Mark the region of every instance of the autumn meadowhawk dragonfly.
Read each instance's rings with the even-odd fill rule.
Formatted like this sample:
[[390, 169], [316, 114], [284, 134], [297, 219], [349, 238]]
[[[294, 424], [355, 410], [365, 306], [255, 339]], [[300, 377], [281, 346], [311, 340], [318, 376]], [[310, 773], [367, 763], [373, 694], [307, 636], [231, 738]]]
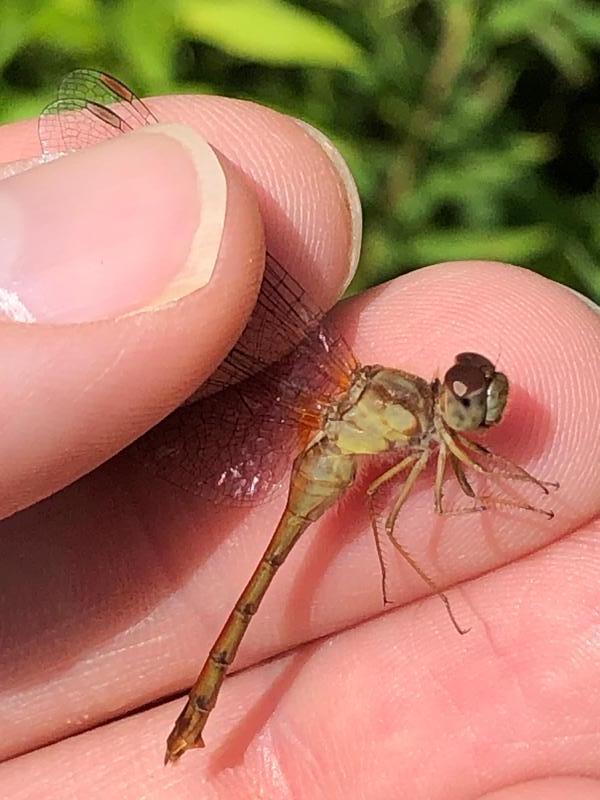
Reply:
[[[498, 478], [532, 484], [546, 495], [553, 484], [536, 479], [522, 468], [467, 437], [464, 433], [484, 430], [501, 422], [509, 393], [509, 380], [483, 355], [461, 352], [442, 378], [429, 381], [403, 371], [378, 365], [362, 366], [293, 277], [268, 253], [264, 278], [256, 309], [238, 343], [211, 379], [190, 400], [132, 446], [130, 452], [143, 468], [184, 490], [233, 505], [259, 502], [287, 482], [287, 498], [281, 519], [261, 559], [212, 648], [167, 742], [166, 762], [177, 760], [187, 749], [204, 746], [202, 732], [244, 634], [274, 576], [303, 532], [342, 496], [351, 485], [363, 460], [385, 458], [387, 463], [366, 490], [386, 601], [383, 543], [389, 542], [444, 601], [454, 625], [462, 633], [443, 594], [403, 547], [395, 532], [395, 523], [406, 498], [430, 460], [435, 459], [434, 505], [438, 513], [468, 513], [495, 507], [511, 507], [552, 517], [552, 512], [497, 494], [477, 492], [469, 475], [473, 473], [494, 482]], [[50, 159], [158, 121], [147, 105], [117, 79], [100, 72], [79, 69], [65, 77], [56, 100], [40, 116], [39, 131], [44, 158]], [[445, 509], [443, 487], [449, 469], [468, 499], [466, 509]]]

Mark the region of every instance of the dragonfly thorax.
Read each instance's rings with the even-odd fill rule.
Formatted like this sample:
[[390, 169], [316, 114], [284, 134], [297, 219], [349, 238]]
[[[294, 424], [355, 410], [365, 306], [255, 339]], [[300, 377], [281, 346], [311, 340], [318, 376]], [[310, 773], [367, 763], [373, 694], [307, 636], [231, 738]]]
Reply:
[[353, 454], [376, 454], [404, 447], [425, 440], [433, 431], [433, 394], [431, 386], [426, 381], [399, 370], [370, 366], [360, 370], [344, 396], [336, 405], [334, 412], [326, 423], [324, 432], [330, 441], [334, 442], [342, 453]]

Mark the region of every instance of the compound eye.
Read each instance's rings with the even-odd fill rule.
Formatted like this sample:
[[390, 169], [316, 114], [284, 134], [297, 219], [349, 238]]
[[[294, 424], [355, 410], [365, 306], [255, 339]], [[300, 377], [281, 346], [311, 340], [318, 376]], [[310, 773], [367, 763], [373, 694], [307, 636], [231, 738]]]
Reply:
[[492, 362], [485, 357], [477, 353], [466, 352], [458, 354], [455, 358], [456, 364], [461, 364], [474, 367], [482, 371], [487, 378], [491, 378], [495, 372], [495, 368]]
[[485, 423], [486, 415], [486, 406], [488, 382], [481, 366], [476, 366], [466, 363], [457, 363], [446, 372], [441, 398], [442, 411], [447, 424], [455, 430], [474, 430]]
[[487, 389], [487, 405], [485, 422], [486, 426], [491, 426], [497, 424], [502, 418], [507, 402], [509, 388], [508, 379], [503, 373], [495, 372], [491, 381]]

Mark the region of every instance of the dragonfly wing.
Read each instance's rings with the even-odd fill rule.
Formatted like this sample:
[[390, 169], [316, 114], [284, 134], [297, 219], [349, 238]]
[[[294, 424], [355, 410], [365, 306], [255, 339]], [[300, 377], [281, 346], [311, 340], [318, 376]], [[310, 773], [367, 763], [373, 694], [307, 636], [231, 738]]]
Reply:
[[337, 397], [349, 384], [357, 363], [347, 361], [346, 344], [323, 324], [305, 334], [300, 343], [288, 354], [264, 369], [207, 397], [200, 398], [178, 409], [129, 448], [129, 452], [145, 470], [187, 491], [210, 498], [213, 502], [234, 505], [256, 504], [264, 501], [286, 481], [292, 461], [321, 426], [325, 415]]
[[332, 353], [330, 361], [335, 361], [333, 352], [342, 363], [342, 370], [351, 371], [357, 366], [350, 350], [330, 326], [322, 325], [324, 312], [310, 297], [298, 282], [271, 254], [267, 252], [262, 284], [255, 308], [244, 330], [229, 355], [193, 398], [204, 397], [265, 370], [303, 343], [304, 348], [314, 349], [314, 356], [321, 348], [321, 356], [327, 352], [322, 349], [325, 339], [320, 345], [309, 335], [321, 327], [322, 334], [330, 339]]
[[[348, 385], [357, 364], [343, 339], [322, 322], [323, 312], [272, 255], [267, 253], [264, 277], [256, 308], [238, 342], [212, 377], [184, 405], [128, 449], [131, 455], [149, 472], [186, 490], [235, 505], [261, 501], [279, 486], [285, 476], [292, 458], [319, 426], [330, 402]], [[158, 121], [152, 112], [126, 85], [108, 74], [91, 70], [75, 70], [62, 81], [57, 100], [44, 110], [38, 124], [43, 152], [50, 159]]]
[[146, 471], [186, 491], [206, 497], [214, 502], [237, 506], [262, 502], [281, 486], [288, 470], [294, 449], [298, 447], [298, 429], [267, 410], [261, 402], [252, 403], [249, 387], [242, 393], [234, 386], [221, 393], [178, 409], [129, 448], [129, 452]]
[[61, 83], [57, 99], [43, 110], [38, 122], [38, 131], [43, 153], [49, 159], [76, 150], [82, 149], [146, 125], [159, 122], [151, 111], [124, 83], [108, 74], [92, 70], [80, 69], [68, 74]]

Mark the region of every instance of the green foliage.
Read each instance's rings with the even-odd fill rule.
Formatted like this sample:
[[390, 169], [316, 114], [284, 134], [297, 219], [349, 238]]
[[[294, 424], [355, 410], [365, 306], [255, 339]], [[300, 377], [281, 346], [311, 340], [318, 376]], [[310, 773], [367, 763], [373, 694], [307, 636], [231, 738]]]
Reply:
[[359, 46], [339, 29], [325, 19], [278, 0], [193, 0], [182, 0], [179, 6], [179, 15], [184, 31], [233, 55], [253, 60], [259, 63], [337, 68], [351, 70], [359, 68], [363, 62], [363, 55]]
[[361, 267], [351, 289], [357, 290], [429, 262], [462, 258], [492, 258], [522, 264], [564, 282], [600, 301], [600, 149], [598, 99], [600, 95], [600, 6], [593, 0], [257, 0], [3, 0], [0, 34], [0, 111], [3, 121], [36, 114], [51, 98], [63, 73], [78, 66], [96, 67], [115, 73], [142, 94], [196, 89], [250, 98], [311, 122], [325, 131], [345, 155], [358, 181], [365, 212], [365, 238]]

